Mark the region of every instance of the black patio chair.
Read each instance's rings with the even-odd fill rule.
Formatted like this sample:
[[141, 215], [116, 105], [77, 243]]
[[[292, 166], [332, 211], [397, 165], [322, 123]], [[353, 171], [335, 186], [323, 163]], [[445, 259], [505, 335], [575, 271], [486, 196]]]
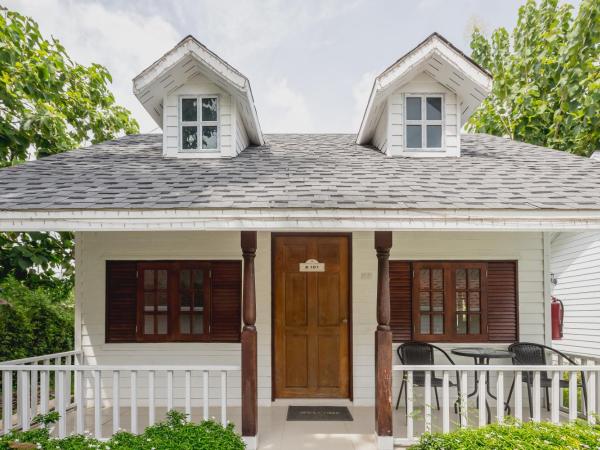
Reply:
[[[578, 365], [573, 360], [563, 353], [553, 348], [541, 344], [524, 342], [526, 343], [515, 343], [509, 346], [508, 350], [514, 353], [513, 362], [514, 365], [547, 365], [546, 353], [553, 353], [558, 355], [565, 359], [571, 365]], [[529, 402], [530, 416], [533, 416], [532, 394], [533, 376], [533, 372], [527, 371], [522, 373], [522, 382], [526, 384]], [[540, 373], [540, 385], [545, 391], [546, 409], [550, 411], [549, 389], [552, 385], [552, 380], [545, 371]], [[583, 405], [584, 411], [587, 404], [587, 394], [584, 374], [581, 372], [581, 383], [578, 382], [577, 386], [582, 388]], [[568, 380], [559, 379], [559, 390], [570, 387]], [[509, 403], [515, 387], [515, 380], [513, 380], [508, 397], [507, 406]]]
[[[429, 343], [414, 341], [409, 341], [398, 346], [397, 351], [398, 356], [402, 364], [409, 365], [435, 365], [435, 360], [434, 355], [437, 350], [442, 353], [451, 365], [456, 365], [447, 352], [440, 348]], [[435, 376], [435, 372], [433, 372], [431, 378], [431, 385], [434, 389], [437, 409], [440, 410], [439, 398], [437, 388], [443, 386], [443, 379]], [[425, 371], [413, 371], [413, 386], [425, 387]], [[402, 394], [407, 382], [407, 373], [404, 372], [402, 381], [396, 404], [396, 411], [398, 408]], [[460, 397], [459, 375], [457, 371], [456, 376], [456, 383], [449, 380], [449, 387], [456, 387]], [[456, 402], [454, 408], [455, 412], [459, 412]], [[405, 408], [407, 405], [407, 397], [405, 392]]]

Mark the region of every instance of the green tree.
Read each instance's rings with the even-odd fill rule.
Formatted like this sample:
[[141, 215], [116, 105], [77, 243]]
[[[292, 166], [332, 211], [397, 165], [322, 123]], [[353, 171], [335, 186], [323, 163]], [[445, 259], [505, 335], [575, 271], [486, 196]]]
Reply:
[[587, 156], [600, 148], [600, 0], [583, 0], [574, 18], [572, 5], [566, 3], [559, 6], [557, 0], [543, 0], [538, 4], [533, 0], [528, 0], [519, 10], [517, 24], [510, 36], [506, 29], [500, 28], [494, 31], [489, 40], [477, 29], [473, 31], [471, 46], [473, 59], [492, 73], [494, 80], [492, 92], [471, 118], [467, 126], [468, 131], [488, 133]]
[[[32, 157], [37, 158], [70, 150], [116, 137], [120, 134], [138, 133], [138, 125], [128, 110], [116, 104], [109, 87], [112, 80], [106, 68], [97, 64], [86, 66], [73, 62], [62, 45], [55, 38], [45, 39], [40, 32], [38, 25], [33, 19], [8, 10], [4, 16], [0, 15], [0, 167], [21, 163]], [[72, 235], [65, 233], [0, 233], [0, 281], [10, 274], [30, 285], [72, 283]]]

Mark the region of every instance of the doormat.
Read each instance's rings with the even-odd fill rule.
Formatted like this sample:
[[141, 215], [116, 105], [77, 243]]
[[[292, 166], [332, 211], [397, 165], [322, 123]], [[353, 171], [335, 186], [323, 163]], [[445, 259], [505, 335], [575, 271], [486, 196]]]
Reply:
[[288, 406], [287, 421], [353, 421], [353, 417], [347, 407], [339, 406]]

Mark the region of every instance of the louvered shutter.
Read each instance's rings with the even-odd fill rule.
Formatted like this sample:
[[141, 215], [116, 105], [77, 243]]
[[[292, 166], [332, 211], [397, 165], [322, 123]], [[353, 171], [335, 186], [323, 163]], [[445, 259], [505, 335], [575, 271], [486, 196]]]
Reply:
[[136, 342], [136, 315], [137, 293], [137, 279], [136, 274], [137, 266], [136, 262], [128, 261], [106, 261], [106, 293], [105, 340], [107, 343], [124, 342]]
[[487, 287], [487, 306], [488, 340], [496, 342], [516, 342], [518, 338], [517, 269], [517, 263], [513, 261], [507, 261], [503, 262], [488, 262]]
[[410, 262], [394, 261], [390, 261], [390, 290], [391, 312], [391, 319], [390, 323], [393, 335], [393, 341], [398, 342], [409, 341], [412, 337], [412, 267]]
[[212, 272], [211, 277], [211, 317], [210, 340], [213, 342], [240, 342], [241, 332], [241, 311], [242, 265], [241, 261], [216, 261], [211, 263]]

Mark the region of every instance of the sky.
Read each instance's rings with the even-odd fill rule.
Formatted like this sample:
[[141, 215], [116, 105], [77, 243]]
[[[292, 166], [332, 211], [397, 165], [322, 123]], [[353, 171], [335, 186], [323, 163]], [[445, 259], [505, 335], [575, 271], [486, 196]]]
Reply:
[[3, 4], [10, 9], [32, 17], [38, 22], [44, 35], [57, 37], [66, 48], [72, 59], [82, 64], [99, 63], [107, 67], [113, 78], [112, 90], [118, 102], [131, 110], [140, 125], [140, 132], [161, 132], [132, 93], [132, 79], [187, 35], [191, 34], [250, 79], [260, 122], [264, 132], [316, 132], [357, 133], [375, 76], [435, 30], [469, 55], [470, 30], [476, 25], [488, 34], [502, 26], [510, 30], [515, 26], [518, 9], [524, 0], [241, 0], [3, 0]]

